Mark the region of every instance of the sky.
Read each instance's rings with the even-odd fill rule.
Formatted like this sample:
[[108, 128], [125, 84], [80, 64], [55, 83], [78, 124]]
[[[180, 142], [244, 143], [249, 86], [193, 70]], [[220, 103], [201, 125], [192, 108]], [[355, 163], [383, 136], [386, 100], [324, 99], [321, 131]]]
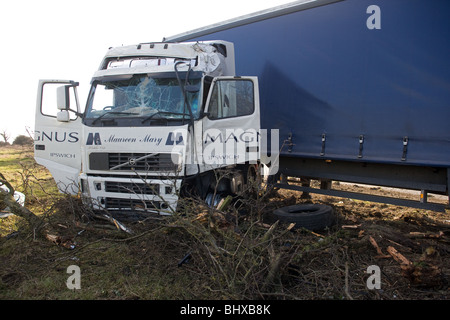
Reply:
[[2, 71], [0, 77], [0, 133], [7, 132], [11, 144], [17, 135], [33, 133], [37, 91], [39, 79], [50, 79], [73, 80], [79, 82], [78, 92], [82, 111], [84, 109], [91, 78], [109, 47], [137, 44], [143, 42], [162, 41], [163, 37], [167, 37], [265, 9], [292, 2], [294, 0], [228, 0], [224, 1], [208, 0], [167, 0], [163, 1], [147, 0], [89, 0], [66, 1], [56, 0], [24, 0], [5, 2], [2, 6], [0, 22], [0, 63]]

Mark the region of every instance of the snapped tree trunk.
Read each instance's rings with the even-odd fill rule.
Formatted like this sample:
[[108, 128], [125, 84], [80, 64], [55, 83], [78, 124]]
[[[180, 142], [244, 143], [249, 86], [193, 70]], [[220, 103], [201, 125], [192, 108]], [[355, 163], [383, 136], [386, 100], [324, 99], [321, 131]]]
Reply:
[[26, 220], [30, 225], [33, 229], [39, 231], [43, 223], [42, 219], [37, 216], [32, 212], [25, 207], [18, 204], [14, 198], [15, 191], [11, 184], [7, 180], [1, 172], [0, 175], [0, 185], [5, 185], [10, 191], [3, 191], [5, 190], [0, 191], [0, 203], [3, 203], [2, 207], [8, 208], [8, 211]]

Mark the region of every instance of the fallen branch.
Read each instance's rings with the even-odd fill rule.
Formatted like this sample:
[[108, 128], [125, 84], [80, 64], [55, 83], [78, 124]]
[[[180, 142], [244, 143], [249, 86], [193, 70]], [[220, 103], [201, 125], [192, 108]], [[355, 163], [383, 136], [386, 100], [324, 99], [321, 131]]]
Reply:
[[412, 265], [412, 262], [407, 259], [407, 258], [397, 251], [394, 247], [390, 246], [387, 249], [387, 250], [392, 257], [398, 262], [403, 265], [408, 266]]
[[372, 236], [369, 236], [369, 240], [371, 243], [375, 248], [378, 254], [377, 258], [390, 258], [391, 256], [383, 253], [375, 240]]
[[361, 227], [361, 224], [356, 224], [358, 225], [342, 225], [341, 228], [344, 229], [356, 229]]
[[399, 246], [403, 248], [405, 250], [409, 252], [413, 251], [411, 250], [413, 249], [407, 246], [405, 246], [397, 242], [393, 241], [389, 239], [385, 239], [389, 242], [397, 246]]
[[410, 232], [409, 235], [412, 238], [425, 238], [436, 239], [440, 239], [444, 237], [444, 232], [440, 231], [438, 232], [440, 233], [424, 232]]

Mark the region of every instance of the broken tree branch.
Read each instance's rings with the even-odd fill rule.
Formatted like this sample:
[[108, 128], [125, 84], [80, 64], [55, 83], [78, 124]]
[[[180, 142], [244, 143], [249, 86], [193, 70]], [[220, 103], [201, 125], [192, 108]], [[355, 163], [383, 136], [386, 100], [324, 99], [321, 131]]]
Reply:
[[443, 231], [439, 231], [438, 233], [428, 232], [411, 232], [409, 233], [409, 237], [414, 238], [424, 238], [435, 239], [439, 239], [443, 238], [445, 234], [444, 233]]
[[394, 247], [390, 246], [387, 249], [387, 250], [392, 257], [398, 262], [403, 265], [408, 266], [409, 266], [413, 263], [407, 259], [407, 258], [397, 251]]
[[375, 248], [378, 254], [377, 258], [390, 258], [391, 256], [383, 253], [375, 240], [372, 236], [369, 236], [369, 240], [371, 243]]

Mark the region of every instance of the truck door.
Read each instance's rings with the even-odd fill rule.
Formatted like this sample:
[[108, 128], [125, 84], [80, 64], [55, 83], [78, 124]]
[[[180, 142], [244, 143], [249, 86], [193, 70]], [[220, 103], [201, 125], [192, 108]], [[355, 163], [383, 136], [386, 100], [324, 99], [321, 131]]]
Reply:
[[203, 119], [203, 145], [202, 152], [203, 163], [206, 164], [206, 168], [214, 168], [225, 167], [234, 164], [247, 163], [245, 162], [255, 163], [259, 158], [259, 141], [260, 119], [259, 99], [258, 82], [256, 77], [217, 77], [212, 81], [204, 112], [206, 116]]
[[78, 178], [81, 168], [81, 116], [76, 88], [78, 84], [76, 82], [63, 80], [40, 80], [39, 82], [35, 116], [35, 124], [34, 153], [36, 162], [44, 166], [49, 170], [56, 182], [59, 190], [66, 193], [75, 194], [78, 192]]

